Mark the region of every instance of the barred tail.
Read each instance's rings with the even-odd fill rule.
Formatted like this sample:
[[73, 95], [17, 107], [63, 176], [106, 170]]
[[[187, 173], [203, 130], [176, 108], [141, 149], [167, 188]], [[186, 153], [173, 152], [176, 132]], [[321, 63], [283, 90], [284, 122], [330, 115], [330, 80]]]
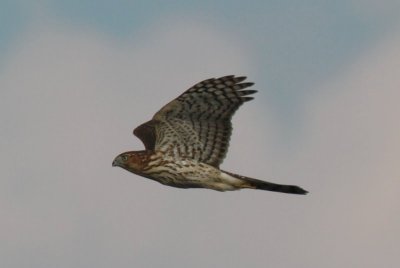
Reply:
[[244, 182], [243, 187], [246, 188], [251, 188], [270, 191], [286, 193], [293, 194], [299, 194], [304, 195], [308, 193], [309, 192], [305, 190], [298, 186], [292, 185], [287, 185], [277, 184], [260, 180], [247, 177], [232, 173], [231, 173], [224, 171], [226, 173], [230, 175], [243, 181]]

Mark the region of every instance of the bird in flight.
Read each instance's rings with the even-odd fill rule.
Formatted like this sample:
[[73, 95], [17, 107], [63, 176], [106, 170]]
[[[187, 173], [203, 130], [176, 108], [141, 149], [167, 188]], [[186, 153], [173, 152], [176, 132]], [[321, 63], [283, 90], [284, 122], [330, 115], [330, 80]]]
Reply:
[[172, 187], [185, 188], [206, 188], [221, 191], [228, 191], [248, 188], [294, 194], [307, 194], [305, 190], [297, 186], [277, 184], [247, 177], [221, 170], [219, 167], [226, 155], [232, 130], [231, 118], [242, 104], [254, 98], [250, 96], [258, 91], [246, 89], [254, 84], [244, 81], [247, 77], [236, 77], [232, 75], [218, 78], [207, 79], [194, 85], [178, 97], [167, 104], [156, 113], [151, 120], [137, 127], [133, 132], [144, 144], [146, 150], [124, 152], [117, 156], [111, 166], [118, 166], [133, 173]]

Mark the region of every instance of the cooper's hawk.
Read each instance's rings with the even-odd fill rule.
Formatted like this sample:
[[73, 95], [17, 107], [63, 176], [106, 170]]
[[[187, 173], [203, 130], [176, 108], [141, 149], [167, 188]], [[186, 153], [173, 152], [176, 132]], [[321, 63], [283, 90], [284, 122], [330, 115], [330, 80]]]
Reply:
[[158, 111], [151, 120], [141, 125], [134, 130], [134, 135], [141, 139], [146, 150], [125, 152], [116, 157], [111, 165], [121, 167], [133, 173], [159, 182], [165, 185], [181, 188], [207, 188], [220, 191], [236, 190], [244, 188], [257, 189], [296, 194], [304, 194], [308, 192], [297, 186], [276, 184], [239, 175], [221, 170], [219, 167], [226, 155], [232, 130], [231, 119], [236, 110], [245, 102], [254, 99], [249, 96], [257, 91], [253, 90], [243, 90], [254, 84], [249, 82], [243, 82], [247, 77], [224, 76], [224, 77], [208, 79], [196, 84]]

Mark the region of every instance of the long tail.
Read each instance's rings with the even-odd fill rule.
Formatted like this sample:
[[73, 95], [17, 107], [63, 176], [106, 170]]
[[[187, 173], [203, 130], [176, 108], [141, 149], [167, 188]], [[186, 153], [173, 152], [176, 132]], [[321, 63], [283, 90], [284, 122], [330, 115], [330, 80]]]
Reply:
[[244, 182], [243, 187], [244, 188], [250, 188], [264, 190], [278, 192], [293, 194], [299, 194], [304, 195], [308, 193], [309, 192], [305, 190], [298, 186], [292, 185], [287, 185], [277, 184], [260, 180], [252, 178], [247, 177], [240, 175], [224, 171], [226, 173], [230, 175], [243, 181]]

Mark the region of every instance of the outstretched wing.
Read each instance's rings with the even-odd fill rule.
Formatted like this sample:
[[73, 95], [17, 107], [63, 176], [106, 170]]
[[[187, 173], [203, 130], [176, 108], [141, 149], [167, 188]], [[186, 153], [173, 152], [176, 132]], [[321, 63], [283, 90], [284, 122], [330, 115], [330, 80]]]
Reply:
[[242, 83], [247, 77], [224, 76], [224, 77], [207, 79], [195, 85], [186, 91], [177, 98], [166, 105], [156, 113], [151, 121], [147, 122], [136, 128], [134, 132], [143, 142], [147, 149], [154, 149], [163, 151], [168, 154], [175, 157], [184, 157], [191, 158], [218, 167], [222, 162], [227, 152], [232, 129], [231, 123], [231, 119], [236, 110], [245, 102], [254, 99], [249, 96], [257, 91], [253, 90], [243, 90], [253, 85], [253, 83], [246, 82]]

